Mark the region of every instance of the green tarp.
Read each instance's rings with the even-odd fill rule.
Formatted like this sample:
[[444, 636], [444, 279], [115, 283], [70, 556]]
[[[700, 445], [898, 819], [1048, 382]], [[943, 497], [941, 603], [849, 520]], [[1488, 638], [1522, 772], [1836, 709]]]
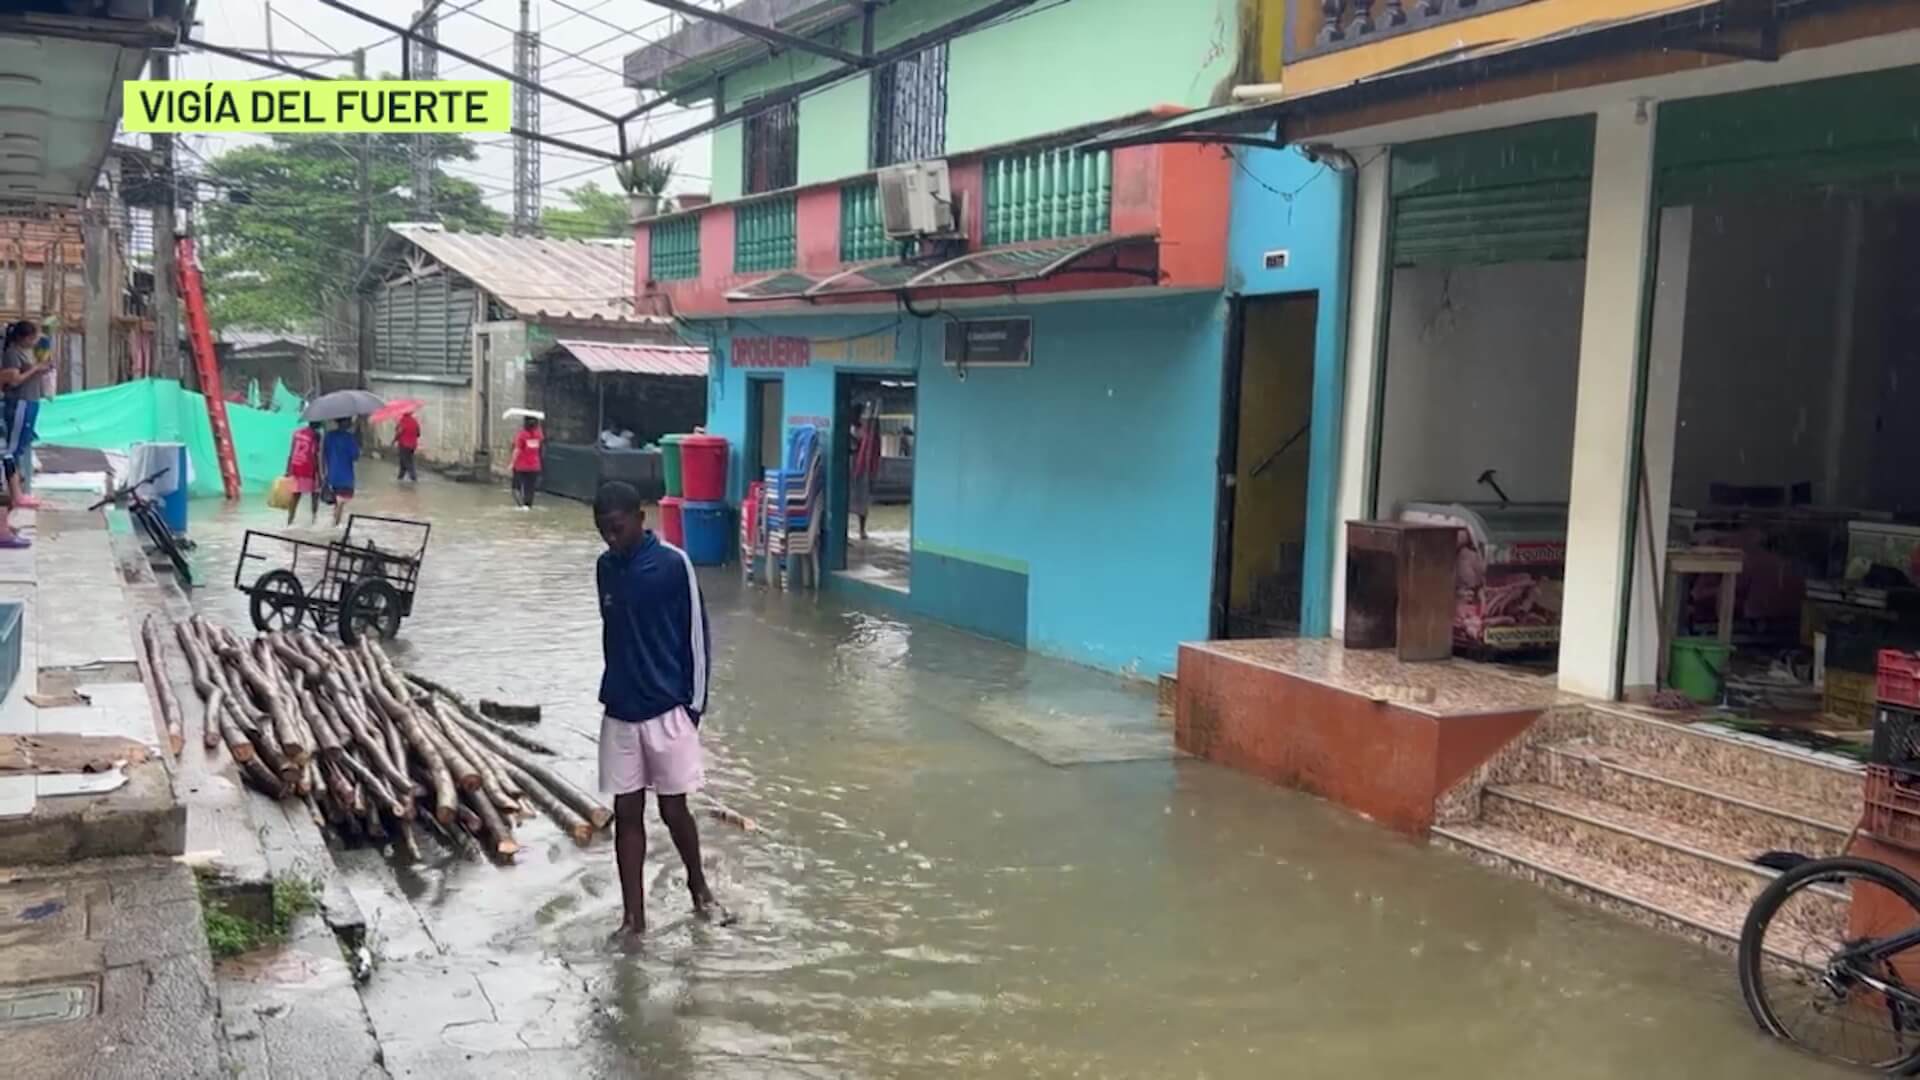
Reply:
[[[43, 403], [36, 433], [40, 443], [120, 451], [140, 442], [183, 442], [187, 446], [192, 468], [191, 495], [219, 497], [223, 491], [204, 397], [171, 380], [149, 379], [96, 390], [64, 394]], [[293, 430], [298, 426], [299, 398], [276, 384], [273, 402], [287, 407], [273, 412], [236, 404], [226, 406], [244, 490], [264, 491], [282, 474]]]

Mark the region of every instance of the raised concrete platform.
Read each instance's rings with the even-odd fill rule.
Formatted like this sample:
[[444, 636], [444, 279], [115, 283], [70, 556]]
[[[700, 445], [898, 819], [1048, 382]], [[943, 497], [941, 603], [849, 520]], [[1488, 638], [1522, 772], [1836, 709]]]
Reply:
[[1433, 825], [1445, 794], [1552, 707], [1575, 700], [1558, 692], [1551, 679], [1458, 660], [1413, 664], [1399, 662], [1390, 651], [1350, 651], [1329, 638], [1201, 643], [1182, 646], [1178, 660], [1175, 715], [1175, 743], [1185, 752], [1328, 798], [1398, 830], [1420, 834]]

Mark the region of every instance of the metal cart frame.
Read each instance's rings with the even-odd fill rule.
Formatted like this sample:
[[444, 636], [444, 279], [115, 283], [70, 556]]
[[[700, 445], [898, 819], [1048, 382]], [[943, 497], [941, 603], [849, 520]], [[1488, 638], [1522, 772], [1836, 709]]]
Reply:
[[[234, 570], [234, 587], [249, 597], [252, 621], [259, 632], [293, 630], [308, 622], [321, 633], [336, 632], [346, 644], [354, 644], [369, 631], [386, 640], [396, 636], [401, 620], [411, 614], [432, 525], [404, 518], [354, 514], [340, 539], [325, 542], [248, 529]], [[382, 526], [384, 532], [398, 532], [410, 542], [397, 552], [381, 546], [366, 534]], [[266, 567], [249, 581], [250, 571]]]

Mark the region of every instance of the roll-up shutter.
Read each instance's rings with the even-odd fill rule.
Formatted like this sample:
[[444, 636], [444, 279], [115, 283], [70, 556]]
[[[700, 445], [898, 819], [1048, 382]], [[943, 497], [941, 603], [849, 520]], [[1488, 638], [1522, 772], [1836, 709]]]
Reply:
[[1392, 260], [1395, 267], [1484, 264], [1521, 261], [1581, 259], [1585, 257], [1591, 186], [1594, 124], [1590, 115], [1395, 147], [1392, 162]]
[[1661, 104], [1656, 135], [1657, 192], [1662, 205], [1673, 206], [1821, 188], [1905, 191], [1920, 190], [1920, 113], [1920, 68], [1908, 67]]

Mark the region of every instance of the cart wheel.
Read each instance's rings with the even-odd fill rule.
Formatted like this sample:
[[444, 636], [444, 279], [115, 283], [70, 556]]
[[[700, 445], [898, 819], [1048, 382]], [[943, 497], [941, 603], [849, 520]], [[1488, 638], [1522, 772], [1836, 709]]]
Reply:
[[307, 605], [304, 589], [296, 575], [285, 569], [275, 569], [261, 576], [250, 591], [250, 613], [253, 625], [260, 632], [281, 631], [297, 629], [301, 624]]
[[339, 629], [341, 640], [349, 645], [356, 645], [364, 633], [371, 632], [382, 640], [389, 640], [397, 635], [402, 614], [402, 603], [398, 591], [384, 579], [367, 579], [351, 587], [342, 598], [340, 606]]

